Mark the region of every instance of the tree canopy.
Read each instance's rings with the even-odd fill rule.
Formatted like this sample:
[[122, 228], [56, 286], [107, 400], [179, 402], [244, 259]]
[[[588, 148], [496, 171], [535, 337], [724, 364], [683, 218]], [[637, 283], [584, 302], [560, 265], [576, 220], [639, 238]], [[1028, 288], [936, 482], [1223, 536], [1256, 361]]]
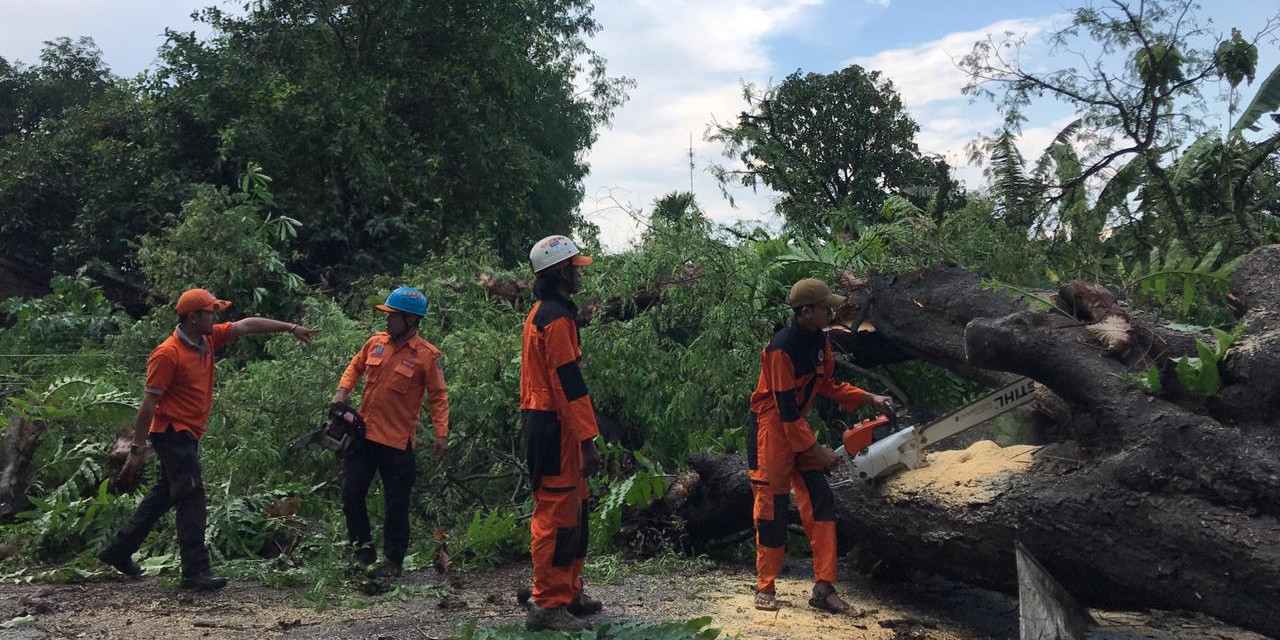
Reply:
[[849, 232], [874, 220], [887, 196], [927, 184], [934, 174], [933, 166], [922, 159], [914, 139], [919, 127], [907, 112], [891, 81], [880, 73], [854, 65], [830, 74], [792, 72], [782, 83], [763, 92], [749, 85], [743, 89], [747, 107], [732, 124], [714, 126], [710, 138], [723, 143], [726, 156], [740, 163], [714, 169], [722, 185], [765, 186], [780, 194], [774, 209], [790, 223], [806, 230], [831, 229]]
[[404, 262], [439, 252], [466, 235], [486, 239], [508, 262], [520, 259], [532, 238], [576, 227], [586, 151], [624, 97], [629, 81], [607, 76], [604, 62], [584, 42], [599, 29], [586, 0], [484, 4], [455, 2], [276, 0], [249, 4], [242, 14], [207, 8], [198, 17], [214, 31], [209, 39], [170, 30], [157, 67], [132, 80], [111, 76], [91, 40], [51, 42], [36, 65], [0, 63], [0, 134], [0, 205], [7, 213], [0, 230], [0, 247], [64, 271], [97, 261], [125, 272], [133, 270], [141, 240], [181, 222], [182, 203], [196, 196], [201, 184], [233, 189], [252, 163], [273, 178], [274, 203], [301, 223], [288, 263], [308, 280], [335, 283], [363, 275], [396, 271]]

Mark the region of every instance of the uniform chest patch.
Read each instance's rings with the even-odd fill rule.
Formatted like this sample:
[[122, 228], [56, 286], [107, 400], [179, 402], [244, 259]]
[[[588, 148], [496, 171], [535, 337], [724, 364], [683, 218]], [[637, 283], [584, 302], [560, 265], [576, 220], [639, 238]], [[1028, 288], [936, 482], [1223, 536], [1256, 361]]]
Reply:
[[373, 355], [377, 356], [381, 356], [383, 353], [385, 345], [376, 345], [373, 351]]

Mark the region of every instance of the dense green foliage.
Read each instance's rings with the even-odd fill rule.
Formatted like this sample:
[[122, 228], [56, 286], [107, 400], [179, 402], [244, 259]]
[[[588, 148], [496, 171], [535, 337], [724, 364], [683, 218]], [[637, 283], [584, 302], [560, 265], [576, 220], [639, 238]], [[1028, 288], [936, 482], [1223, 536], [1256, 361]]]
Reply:
[[873, 222], [888, 193], [929, 193], [934, 167], [923, 159], [913, 140], [918, 128], [889, 80], [878, 71], [867, 71], [855, 64], [829, 75], [796, 72], [762, 93], [750, 85], [743, 90], [749, 109], [740, 114], [735, 124], [717, 126], [710, 139], [724, 143], [726, 155], [741, 164], [716, 168], [715, 173], [723, 184], [735, 183], [752, 188], [767, 187], [781, 194], [775, 208], [791, 225], [810, 233], [826, 230], [855, 236], [862, 226]]
[[[518, 403], [520, 327], [530, 303], [517, 259], [544, 230], [590, 232], [577, 221], [584, 151], [623, 96], [624, 82], [608, 78], [583, 41], [598, 28], [583, 0], [502, 3], [280, 0], [253, 4], [244, 15], [205, 11], [213, 39], [173, 33], [157, 68], [133, 80], [111, 77], [91, 42], [58, 41], [32, 66], [0, 64], [0, 251], [56, 266], [49, 295], [0, 303], [0, 390], [9, 429], [20, 421], [44, 428], [27, 494], [34, 507], [0, 527], [0, 574], [27, 579], [69, 580], [99, 569], [91, 555], [136, 504], [139, 495], [112, 493], [105, 452], [131, 420], [149, 350], [174, 328], [168, 303], [187, 286], [202, 285], [236, 301], [229, 317], [260, 314], [299, 320], [323, 330], [311, 346], [283, 337], [240, 339], [223, 353], [213, 415], [202, 448], [210, 499], [209, 542], [221, 571], [297, 588], [317, 606], [357, 598], [347, 560], [335, 458], [318, 448], [287, 457], [285, 445], [317, 426], [344, 366], [383, 318], [370, 307], [398, 283], [419, 286], [433, 303], [422, 332], [445, 353], [452, 412], [449, 457], [441, 464], [420, 450], [409, 569], [430, 565], [442, 543], [457, 567], [486, 568], [527, 554], [529, 497]], [[1278, 132], [1259, 142], [1250, 138], [1280, 105], [1280, 75], [1270, 74], [1224, 136], [1161, 112], [1143, 112], [1156, 131], [1122, 168], [1099, 141], [1116, 114], [1088, 112], [1032, 163], [1017, 153], [1013, 128], [979, 144], [992, 178], [986, 189], [961, 193], [942, 165], [917, 153], [912, 122], [886, 79], [853, 66], [833, 74], [795, 74], [763, 95], [750, 94], [742, 119], [714, 134], [748, 171], [721, 175], [779, 190], [785, 231], [712, 225], [690, 193], [673, 193], [655, 202], [644, 234], [626, 251], [602, 256], [584, 272], [584, 372], [601, 421], [605, 474], [593, 480], [592, 553], [674, 547], [679, 531], [623, 531], [624, 516], [660, 495], [691, 452], [740, 451], [762, 345], [787, 320], [786, 287], [806, 275], [840, 283], [875, 272], [908, 272], [941, 262], [958, 263], [988, 278], [986, 286], [1046, 300], [1045, 288], [1078, 276], [1109, 285], [1129, 304], [1196, 326], [1230, 324], [1221, 300], [1231, 271], [1246, 251], [1276, 238]], [[1123, 71], [1165, 106], [1200, 100], [1187, 83], [1222, 76], [1235, 92], [1255, 78], [1256, 59], [1234, 37], [1205, 54], [1160, 31], [1161, 50], [1141, 44], [1104, 13], [1081, 11], [1075, 28], [1122, 55]], [[975, 396], [980, 386], [931, 365], [909, 363], [881, 369], [918, 403], [942, 412]], [[1233, 334], [1219, 331], [1216, 343], [1177, 364], [1183, 386], [1204, 397], [1217, 392], [1217, 369]], [[144, 568], [168, 576], [176, 571], [176, 547], [170, 519], [143, 546]], [[615, 637], [714, 638], [705, 620], [682, 625], [612, 627]], [[820, 404], [812, 419], [822, 441], [834, 445], [842, 423], [857, 419]], [[1004, 98], [1012, 126], [1036, 91], [1017, 83]], [[121, 282], [143, 284], [154, 306], [129, 315], [121, 305], [139, 302]], [[294, 515], [269, 516], [270, 507], [286, 497], [300, 501]], [[524, 637], [510, 629], [471, 630], [467, 638]], [[1164, 3], [1145, 3], [1159, 31]], [[382, 499], [375, 488], [369, 506], [377, 523]], [[587, 570], [614, 574], [604, 559]], [[877, 379], [853, 381], [881, 393]]]
[[[1002, 129], [973, 145], [975, 159], [988, 159], [998, 216], [1015, 228], [1033, 227], [1035, 235], [1057, 236], [1075, 271], [1098, 277], [1104, 257], [1127, 257], [1162, 246], [1174, 238], [1195, 255], [1219, 240], [1228, 244], [1228, 256], [1278, 240], [1276, 151], [1280, 148], [1280, 132], [1256, 139], [1261, 117], [1280, 108], [1280, 74], [1272, 71], [1258, 87], [1251, 102], [1239, 112], [1240, 92], [1258, 76], [1256, 42], [1271, 38], [1280, 24], [1273, 18], [1248, 40], [1237, 30], [1219, 42], [1193, 0], [1160, 0], [1137, 3], [1113, 2], [1074, 9], [1068, 26], [1051, 34], [1049, 43], [1061, 50], [1082, 51], [1084, 65], [1044, 71], [1022, 67], [1018, 54], [1023, 43], [1012, 36], [979, 42], [958, 64], [970, 76], [966, 92], [993, 99], [1006, 117]], [[1081, 117], [1062, 130], [1034, 164], [1028, 163], [1013, 144], [1031, 104], [1042, 97], [1069, 104]], [[1226, 80], [1225, 111], [1214, 109], [1210, 98]], [[1227, 123], [1226, 133], [1214, 126], [1215, 117]]]
[[550, 0], [479, 5], [451, 0], [339, 3], [325, 0], [279, 0], [246, 4], [244, 11], [205, 10], [199, 17], [214, 33], [205, 41], [190, 33], [170, 32], [157, 66], [134, 80], [112, 77], [91, 40], [51, 42], [36, 65], [0, 64], [0, 152], [0, 250], [68, 270], [96, 261], [129, 273], [142, 237], [166, 233], [186, 220], [182, 202], [208, 208], [209, 188], [231, 188], [255, 162], [274, 178], [275, 206], [300, 222], [295, 253], [283, 257], [289, 268], [310, 278], [339, 283], [362, 274], [397, 272], [400, 265], [469, 234], [490, 239], [506, 264], [524, 255], [530, 239], [577, 224], [585, 152], [624, 97], [628, 81], [607, 77], [603, 61], [584, 44], [598, 29], [586, 0]]

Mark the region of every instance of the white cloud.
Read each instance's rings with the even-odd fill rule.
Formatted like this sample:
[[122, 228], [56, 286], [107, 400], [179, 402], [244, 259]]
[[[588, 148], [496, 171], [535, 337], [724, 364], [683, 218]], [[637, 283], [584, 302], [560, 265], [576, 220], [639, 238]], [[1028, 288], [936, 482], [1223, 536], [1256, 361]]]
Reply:
[[625, 210], [647, 212], [653, 200], [671, 191], [690, 188], [689, 155], [691, 133], [694, 158], [693, 189], [704, 209], [714, 221], [727, 223], [742, 219], [767, 219], [771, 214], [770, 192], [756, 194], [744, 189], [735, 190], [736, 209], [721, 197], [718, 186], [705, 169], [712, 163], [723, 163], [720, 146], [702, 140], [710, 122], [730, 120], [745, 107], [740, 83], [767, 84], [774, 67], [766, 42], [767, 38], [802, 29], [822, 0], [709, 0], [691, 3], [679, 0], [598, 3], [596, 17], [605, 29], [591, 44], [608, 59], [610, 74], [629, 76], [637, 81], [629, 102], [616, 113], [611, 128], [602, 131], [588, 158], [592, 171], [584, 182], [586, 194], [580, 209], [585, 218], [601, 227], [604, 242], [610, 249], [622, 249], [641, 230]]
[[1062, 129], [1079, 117], [1078, 115], [1068, 115], [1053, 120], [1042, 126], [1030, 127], [1025, 127], [1016, 141], [1016, 145], [1023, 156], [1030, 163], [1041, 157], [1055, 137], [1060, 133]]
[[[597, 44], [608, 53], [610, 60], [623, 68], [637, 62], [636, 68], [688, 77], [694, 73], [717, 72], [745, 73], [767, 71], [771, 65], [763, 40], [768, 36], [794, 28], [803, 22], [807, 9], [822, 4], [824, 0], [708, 0], [689, 2], [685, 0], [638, 0], [633, 2], [608, 2], [597, 5], [596, 18], [606, 29]], [[668, 68], [660, 63], [677, 60], [682, 66]]]
[[[1029, 46], [1021, 53], [1029, 60], [1041, 55], [1044, 49], [1034, 43], [1034, 37], [1061, 19], [1059, 15], [1044, 17], [1001, 20], [977, 29], [954, 32], [914, 47], [886, 50], [872, 55], [852, 58], [845, 62], [880, 71], [891, 81], [921, 128], [916, 140], [922, 151], [943, 156], [953, 168], [955, 177], [973, 189], [985, 183], [981, 168], [969, 163], [966, 147], [979, 136], [990, 133], [1002, 124], [1003, 119], [992, 104], [980, 101], [971, 103], [962, 91], [968, 77], [955, 65], [959, 58], [970, 53], [974, 44], [990, 36], [998, 40], [1006, 33], [1028, 40]], [[1027, 157], [1036, 158], [1056, 133], [1075, 116], [1054, 120], [1046, 125], [1026, 127], [1017, 144]]]
[[[643, 0], [635, 2], [609, 2], [598, 5], [597, 18], [605, 29], [592, 45], [609, 59], [610, 72], [635, 78], [638, 83], [628, 104], [615, 115], [612, 129], [603, 131], [589, 157], [591, 169], [581, 210], [587, 219], [600, 225], [607, 247], [621, 249], [642, 230], [633, 217], [647, 211], [653, 200], [671, 191], [688, 188], [690, 132], [696, 166], [692, 187], [713, 221], [772, 220], [772, 191], [734, 190], [736, 209], [722, 198], [718, 187], [705, 169], [710, 163], [725, 163], [719, 145], [703, 142], [702, 136], [713, 117], [725, 122], [745, 107], [741, 94], [742, 81], [767, 86], [775, 69], [766, 42], [771, 37], [802, 32], [807, 20], [822, 19], [815, 0], [768, 1], [764, 0], [686, 2], [674, 0]], [[969, 105], [961, 92], [966, 79], [952, 59], [968, 53], [977, 40], [1007, 32], [1030, 37], [1044, 30], [1055, 18], [1001, 20], [975, 30], [956, 32], [915, 47], [890, 50], [845, 61], [880, 70], [892, 80], [922, 128], [917, 140], [922, 150], [944, 156], [955, 169], [956, 175], [972, 187], [982, 183], [981, 170], [968, 164], [965, 145], [1000, 124], [1000, 117], [990, 105]], [[1033, 146], [1049, 139], [1039, 128], [1029, 128], [1025, 139]], [[869, 5], [889, 6], [891, 0], [866, 0]]]
[[892, 82], [908, 106], [919, 107], [937, 101], [963, 97], [962, 89], [967, 80], [965, 74], [956, 67], [955, 61], [970, 52], [975, 42], [985, 39], [990, 34], [997, 37], [1006, 32], [1029, 38], [1048, 27], [1055, 18], [1002, 20], [972, 31], [953, 32], [939, 39], [911, 48], [887, 50], [871, 56], [858, 57], [848, 60], [845, 64], [857, 64], [869, 69], [882, 71]]

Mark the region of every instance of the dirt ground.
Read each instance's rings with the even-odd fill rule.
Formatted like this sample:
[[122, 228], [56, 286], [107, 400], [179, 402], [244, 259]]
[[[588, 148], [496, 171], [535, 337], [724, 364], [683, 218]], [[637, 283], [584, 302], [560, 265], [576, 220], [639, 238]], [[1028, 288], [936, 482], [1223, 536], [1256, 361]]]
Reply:
[[[440, 576], [426, 569], [404, 577], [406, 599], [389, 599], [364, 608], [343, 607], [319, 611], [302, 604], [298, 593], [241, 581], [216, 594], [192, 594], [175, 589], [171, 580], [151, 578], [133, 580], [106, 574], [77, 585], [0, 584], [0, 623], [27, 615], [27, 623], [0, 631], [0, 638], [19, 640], [120, 638], [134, 640], [161, 638], [247, 639], [251, 638], [408, 640], [441, 639], [455, 637], [460, 626], [474, 617], [482, 627], [523, 623], [523, 614], [513, 595], [528, 579], [527, 565], [515, 565], [488, 572]], [[685, 569], [661, 576], [628, 571], [622, 584], [588, 586], [608, 606], [598, 620], [670, 621], [710, 615], [727, 637], [776, 640], [839, 638], [878, 640], [1017, 638], [1017, 603], [1009, 597], [922, 575], [890, 584], [853, 580], [839, 585], [848, 601], [871, 612], [858, 619], [820, 613], [806, 606], [811, 582], [806, 560], [789, 560], [777, 587], [783, 610], [774, 614], [756, 611], [752, 606], [753, 570], [746, 566]], [[1256, 640], [1262, 638], [1202, 618], [1161, 614], [1094, 613], [1107, 627], [1095, 637], [1122, 638]]]

